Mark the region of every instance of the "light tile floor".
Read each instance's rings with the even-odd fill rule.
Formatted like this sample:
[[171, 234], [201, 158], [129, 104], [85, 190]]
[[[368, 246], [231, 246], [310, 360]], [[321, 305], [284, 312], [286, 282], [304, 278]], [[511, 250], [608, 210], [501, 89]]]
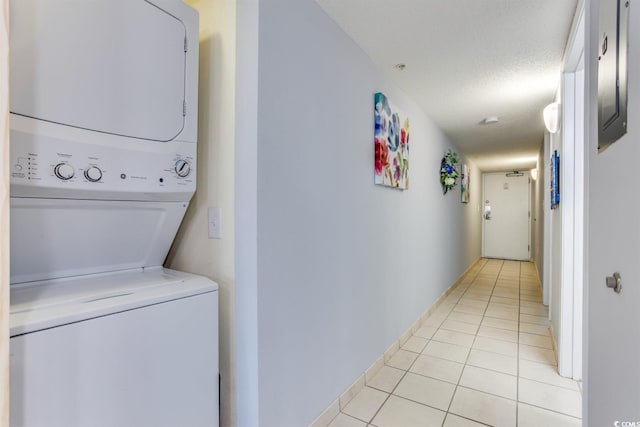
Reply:
[[444, 427], [499, 426], [572, 427], [581, 426], [581, 389], [578, 383], [558, 375], [555, 356], [548, 327], [548, 309], [542, 305], [540, 286], [532, 263], [496, 260], [481, 260], [414, 334], [347, 405], [328, 426], [333, 427], [394, 427], [433, 426]]

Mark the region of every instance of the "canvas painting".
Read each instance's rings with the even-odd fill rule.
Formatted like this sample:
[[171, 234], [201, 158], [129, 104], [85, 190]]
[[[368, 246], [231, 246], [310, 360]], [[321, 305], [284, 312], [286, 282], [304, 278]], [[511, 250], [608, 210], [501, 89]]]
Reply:
[[383, 93], [375, 93], [374, 110], [375, 129], [374, 133], [375, 171], [374, 184], [396, 188], [404, 190], [409, 188], [409, 179], [408, 175], [409, 165], [409, 119], [398, 109], [393, 105]]
[[469, 189], [470, 175], [470, 168], [464, 163], [461, 168], [461, 203], [469, 203], [470, 199]]
[[558, 151], [554, 149], [554, 152], [551, 157], [550, 166], [551, 164], [550, 171], [550, 203], [550, 209], [556, 209], [560, 202], [560, 159], [558, 155]]

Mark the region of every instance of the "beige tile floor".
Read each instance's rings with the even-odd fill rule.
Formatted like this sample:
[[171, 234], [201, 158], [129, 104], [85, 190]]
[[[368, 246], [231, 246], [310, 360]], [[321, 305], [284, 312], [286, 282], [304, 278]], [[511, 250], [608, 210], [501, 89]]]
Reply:
[[560, 427], [581, 425], [581, 389], [578, 382], [558, 376], [555, 356], [548, 327], [548, 309], [542, 304], [540, 286], [532, 263], [525, 262], [494, 260], [481, 260], [415, 333], [345, 407], [328, 426], [333, 427], [411, 427], [415, 426], [462, 427], [481, 426]]

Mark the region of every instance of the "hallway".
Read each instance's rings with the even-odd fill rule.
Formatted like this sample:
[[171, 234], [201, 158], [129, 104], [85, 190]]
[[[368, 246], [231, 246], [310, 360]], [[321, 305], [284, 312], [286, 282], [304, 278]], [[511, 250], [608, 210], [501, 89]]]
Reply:
[[340, 401], [341, 411], [328, 426], [342, 427], [483, 426], [581, 426], [581, 383], [558, 376], [556, 366], [557, 360], [548, 328], [548, 309], [542, 305], [541, 289], [533, 263], [482, 259], [461, 279], [459, 283], [395, 354], [385, 357], [385, 364], [376, 372], [368, 371], [363, 389], [349, 401], [343, 396]]

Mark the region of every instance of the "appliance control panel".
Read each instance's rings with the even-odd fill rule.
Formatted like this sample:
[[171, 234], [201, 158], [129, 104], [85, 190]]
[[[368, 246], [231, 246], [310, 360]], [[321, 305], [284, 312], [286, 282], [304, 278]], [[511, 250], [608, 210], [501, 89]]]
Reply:
[[34, 197], [139, 200], [163, 200], [188, 201], [195, 190], [196, 172], [196, 143], [174, 141], [167, 143], [129, 139], [109, 144], [80, 142], [27, 133], [11, 129], [11, 154], [10, 177], [13, 197]]

